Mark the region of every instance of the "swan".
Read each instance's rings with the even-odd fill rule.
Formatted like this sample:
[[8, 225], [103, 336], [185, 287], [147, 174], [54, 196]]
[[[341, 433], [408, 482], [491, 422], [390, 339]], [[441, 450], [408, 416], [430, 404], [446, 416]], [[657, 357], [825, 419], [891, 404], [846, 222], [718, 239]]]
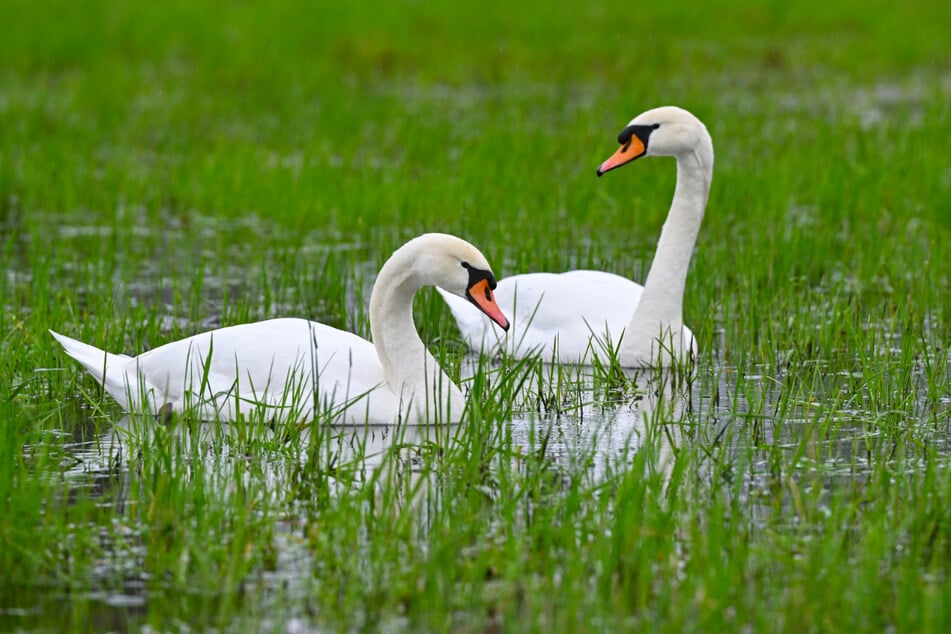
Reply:
[[423, 286], [434, 285], [473, 304], [504, 330], [510, 324], [492, 296], [497, 283], [485, 256], [471, 244], [455, 236], [431, 233], [414, 238], [395, 251], [382, 267], [371, 292], [369, 315], [372, 343], [352, 333], [301, 318], [280, 318], [217, 329], [163, 345], [134, 357], [112, 354], [50, 330], [69, 355], [81, 364], [126, 411], [196, 412], [204, 419], [231, 421], [253, 413], [268, 419], [300, 421], [325, 413], [337, 424], [372, 424], [458, 421], [466, 404], [462, 393], [438, 365], [421, 340], [413, 323], [412, 304], [415, 293]]
[[472, 352], [503, 353], [519, 358], [537, 354], [545, 361], [588, 365], [610, 345], [622, 367], [663, 367], [695, 358], [698, 348], [693, 333], [683, 324], [682, 307], [687, 273], [708, 198], [712, 178], [714, 156], [712, 140], [704, 124], [690, 112], [672, 105], [649, 110], [635, 117], [618, 135], [619, 149], [597, 168], [598, 177], [642, 156], [673, 156], [677, 163], [677, 179], [672, 203], [644, 286], [612, 273], [577, 269], [563, 273], [527, 273], [504, 278], [499, 282], [495, 296], [503, 311], [511, 317], [511, 327], [504, 336], [491, 330], [486, 319], [457, 298], [441, 292]]

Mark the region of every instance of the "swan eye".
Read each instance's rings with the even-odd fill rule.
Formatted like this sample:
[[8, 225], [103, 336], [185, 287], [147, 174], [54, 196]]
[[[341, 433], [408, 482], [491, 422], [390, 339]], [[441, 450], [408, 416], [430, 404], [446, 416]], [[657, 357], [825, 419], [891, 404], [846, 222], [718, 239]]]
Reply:
[[655, 123], [650, 125], [628, 125], [618, 136], [618, 143], [623, 146], [623, 151], [627, 151], [635, 134], [646, 148], [651, 133], [660, 127], [660, 123]]
[[491, 271], [484, 270], [474, 267], [467, 262], [463, 261], [460, 264], [469, 272], [469, 281], [467, 287], [470, 290], [478, 281], [486, 280], [488, 284], [488, 288], [493, 291], [496, 287], [497, 283]]
[[629, 127], [623, 130], [618, 136], [618, 143], [626, 148], [630, 144], [633, 133], [632, 129]]

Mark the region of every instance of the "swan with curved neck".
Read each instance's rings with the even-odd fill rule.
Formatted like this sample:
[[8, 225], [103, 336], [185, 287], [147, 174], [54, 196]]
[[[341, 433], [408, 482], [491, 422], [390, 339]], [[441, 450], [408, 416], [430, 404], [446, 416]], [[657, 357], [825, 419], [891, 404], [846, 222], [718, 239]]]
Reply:
[[668, 156], [676, 158], [677, 180], [672, 202], [644, 287], [623, 277], [601, 271], [579, 270], [558, 274], [533, 273], [510, 276], [500, 281], [496, 293], [499, 304], [512, 318], [512, 327], [504, 336], [492, 331], [483, 317], [464, 304], [442, 292], [463, 334], [473, 351], [503, 352], [518, 358], [537, 354], [545, 361], [585, 364], [606, 353], [608, 347], [616, 350], [619, 363], [626, 367], [667, 366], [694, 358], [698, 349], [692, 332], [683, 324], [682, 311], [687, 272], [707, 202], [712, 179], [714, 156], [712, 141], [703, 123], [686, 110], [668, 105], [647, 111], [632, 119], [617, 137], [621, 147], [597, 168], [598, 177], [643, 156]]
[[307, 420], [319, 414], [348, 424], [406, 422], [440, 422], [459, 421], [466, 403], [461, 391], [442, 370], [420, 339], [413, 322], [412, 304], [415, 293], [424, 286], [434, 285], [474, 306], [504, 330], [509, 323], [493, 297], [496, 281], [484, 256], [468, 242], [447, 234], [426, 234], [408, 242], [393, 253], [381, 269], [371, 293], [369, 317], [373, 343], [345, 331], [305, 319], [283, 318], [221, 328], [160, 346], [135, 357], [111, 354], [51, 331], [69, 355], [83, 365], [126, 410], [152, 410], [193, 411], [204, 419], [235, 420], [243, 415], [282, 420]]

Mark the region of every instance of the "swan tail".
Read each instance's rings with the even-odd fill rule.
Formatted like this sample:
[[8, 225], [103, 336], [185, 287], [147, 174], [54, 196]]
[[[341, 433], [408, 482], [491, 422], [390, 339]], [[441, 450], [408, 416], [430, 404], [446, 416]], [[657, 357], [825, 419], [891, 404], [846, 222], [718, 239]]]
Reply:
[[447, 304], [461, 333], [473, 352], [487, 351], [495, 346], [495, 338], [488, 337], [491, 321], [475, 307], [466, 300], [437, 287], [436, 289]]
[[138, 384], [134, 372], [130, 372], [132, 358], [124, 355], [116, 355], [50, 330], [50, 334], [62, 345], [66, 353], [78, 362], [102, 385], [103, 389], [119, 403], [126, 411], [130, 411], [130, 399], [132, 388]]

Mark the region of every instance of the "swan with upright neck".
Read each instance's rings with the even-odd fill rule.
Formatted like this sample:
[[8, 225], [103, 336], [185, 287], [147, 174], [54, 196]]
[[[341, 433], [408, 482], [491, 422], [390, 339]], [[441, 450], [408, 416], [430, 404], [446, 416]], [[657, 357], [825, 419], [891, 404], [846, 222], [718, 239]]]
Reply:
[[442, 292], [460, 329], [473, 352], [504, 353], [518, 358], [538, 354], [542, 360], [565, 363], [589, 364], [599, 355], [603, 361], [616, 352], [619, 363], [625, 367], [668, 366], [694, 358], [698, 349], [693, 333], [682, 323], [683, 299], [688, 269], [707, 202], [712, 178], [714, 155], [711, 137], [703, 123], [688, 111], [670, 105], [647, 111], [632, 119], [617, 137], [621, 147], [597, 168], [598, 177], [643, 156], [668, 156], [676, 158], [677, 178], [673, 200], [644, 286], [608, 272], [579, 270], [562, 273], [528, 273], [502, 278], [495, 293], [500, 306], [512, 319], [511, 327], [504, 335], [493, 331], [485, 318], [456, 298]]
[[432, 284], [474, 306], [504, 330], [509, 324], [494, 298], [495, 279], [486, 258], [470, 243], [447, 234], [426, 234], [411, 240], [393, 253], [381, 269], [371, 293], [369, 318], [373, 343], [354, 334], [306, 319], [282, 318], [222, 328], [175, 341], [133, 357], [112, 354], [51, 331], [67, 352], [100, 382], [106, 391], [128, 411], [191, 411], [206, 419], [229, 421], [254, 415], [264, 420], [309, 420], [317, 415], [348, 424], [407, 422], [458, 422], [466, 403], [461, 391], [441, 369], [420, 338], [413, 323], [412, 306], [414, 296], [421, 287]]

